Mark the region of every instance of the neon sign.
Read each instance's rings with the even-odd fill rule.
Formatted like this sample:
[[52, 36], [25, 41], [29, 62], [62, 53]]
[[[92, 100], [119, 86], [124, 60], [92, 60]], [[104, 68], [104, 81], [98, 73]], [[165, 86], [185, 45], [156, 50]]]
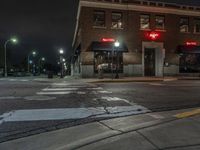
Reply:
[[188, 42], [190, 41], [186, 42], [186, 45], [189, 46], [197, 46], [197, 42], [192, 41]]
[[158, 39], [160, 37], [160, 33], [154, 31], [146, 33], [146, 36], [148, 39], [153, 41]]
[[101, 41], [104, 42], [115, 42], [115, 39], [111, 38], [102, 38]]

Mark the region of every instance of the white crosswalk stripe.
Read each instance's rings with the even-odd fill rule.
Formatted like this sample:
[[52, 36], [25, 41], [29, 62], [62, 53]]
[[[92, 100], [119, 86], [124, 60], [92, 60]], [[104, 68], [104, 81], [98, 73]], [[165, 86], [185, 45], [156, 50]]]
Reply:
[[[102, 87], [89, 87], [89, 85], [81, 85], [66, 83], [52, 83], [54, 84], [50, 84], [52, 85], [48, 87], [43, 89], [39, 92], [35, 93], [38, 95], [59, 95], [76, 94], [80, 95], [89, 94], [110, 94], [113, 92], [104, 90], [103, 89]], [[87, 91], [87, 92], [85, 91], [86, 89]]]
[[[52, 86], [43, 89], [39, 92], [35, 93], [38, 95], [64, 95], [76, 93], [78, 92], [80, 87], [82, 87], [82, 86], [66, 83], [54, 83], [52, 84], [50, 85]], [[83, 94], [82, 92], [81, 94]]]
[[34, 109], [22, 110], [18, 110], [6, 113], [0, 116], [1, 120], [0, 119], [0, 124], [7, 122], [13, 122], [32, 121], [41, 121], [56, 120], [79, 119], [91, 117], [92, 118], [98, 118], [102, 117], [104, 118], [113, 117], [117, 117], [129, 115], [145, 113], [150, 112], [150, 110], [149, 110], [144, 107], [137, 105], [133, 106], [125, 106], [107, 107], [105, 111], [104, 107], [100, 107], [76, 108], [68, 108], [48, 109]]
[[46, 89], [42, 89], [42, 91], [71, 91], [79, 89], [77, 88], [44, 88]]

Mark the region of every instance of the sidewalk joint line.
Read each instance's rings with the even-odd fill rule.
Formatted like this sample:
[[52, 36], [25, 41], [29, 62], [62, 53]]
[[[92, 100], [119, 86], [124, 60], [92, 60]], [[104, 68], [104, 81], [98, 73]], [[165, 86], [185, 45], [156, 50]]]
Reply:
[[119, 133], [124, 133], [122, 130], [116, 129], [113, 128], [100, 121], [97, 122], [111, 130], [121, 132]]
[[158, 150], [161, 150], [159, 147], [148, 138], [139, 131], [134, 131], [137, 133], [141, 136], [148, 142]]

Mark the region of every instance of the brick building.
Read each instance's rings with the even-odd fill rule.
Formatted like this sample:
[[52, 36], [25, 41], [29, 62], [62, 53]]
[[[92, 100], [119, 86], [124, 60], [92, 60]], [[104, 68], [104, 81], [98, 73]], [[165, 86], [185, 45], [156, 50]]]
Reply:
[[[200, 71], [200, 7], [194, 6], [181, 5], [170, 3], [165, 3], [156, 1], [126, 0], [80, 0], [77, 18], [76, 28], [73, 42], [74, 52], [72, 63], [72, 75], [79, 75], [82, 77], [97, 77], [100, 69], [102, 72], [103, 76], [111, 76], [119, 73], [120, 76], [155, 76], [188, 74], [189, 75], [199, 75]], [[119, 45], [115, 46], [116, 40]]]

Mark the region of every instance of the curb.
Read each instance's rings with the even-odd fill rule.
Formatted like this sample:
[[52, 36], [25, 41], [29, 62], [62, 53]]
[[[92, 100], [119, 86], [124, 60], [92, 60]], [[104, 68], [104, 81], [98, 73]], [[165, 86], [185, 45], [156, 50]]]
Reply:
[[164, 82], [175, 81], [179, 80], [177, 78], [173, 79], [148, 79], [150, 80], [146, 79], [148, 80], [140, 79], [136, 80], [138, 79], [121, 79], [107, 80], [101, 80], [91, 81], [87, 81], [85, 82], [92, 83], [118, 83], [122, 82], [120, 83], [127, 82]]

